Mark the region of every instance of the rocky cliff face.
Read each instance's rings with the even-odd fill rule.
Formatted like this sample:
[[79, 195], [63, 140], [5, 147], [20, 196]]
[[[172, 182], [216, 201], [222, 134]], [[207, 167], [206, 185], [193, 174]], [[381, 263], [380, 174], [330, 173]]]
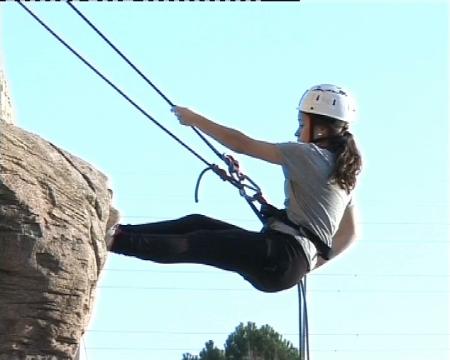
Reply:
[[0, 360], [31, 359], [73, 359], [92, 310], [96, 284], [107, 254], [104, 238], [110, 211], [111, 197], [106, 177], [87, 163], [37, 136], [0, 120]]
[[8, 123], [15, 124], [16, 122], [15, 116], [14, 109], [11, 98], [5, 73], [3, 67], [0, 60], [0, 120], [6, 121]]

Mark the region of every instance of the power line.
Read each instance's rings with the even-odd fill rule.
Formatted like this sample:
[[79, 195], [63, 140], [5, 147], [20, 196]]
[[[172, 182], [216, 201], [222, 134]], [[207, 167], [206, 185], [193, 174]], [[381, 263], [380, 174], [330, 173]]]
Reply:
[[[137, 334], [156, 334], [179, 335], [228, 335], [228, 332], [204, 331], [172, 331], [150, 330], [133, 330], [107, 329], [92, 329], [85, 332], [92, 333], [114, 333]], [[332, 333], [309, 333], [310, 335], [315, 336], [353, 336], [357, 337], [362, 336], [428, 336], [446, 336], [450, 335], [450, 332], [444, 333], [428, 333], [424, 332], [418, 333], [393, 332], [385, 333], [361, 333], [357, 332], [353, 333], [344, 333], [334, 332]], [[300, 333], [282, 333], [281, 336], [298, 336]]]
[[[135, 291], [140, 290], [144, 291], [148, 290], [153, 291], [205, 291], [209, 292], [216, 291], [235, 291], [239, 292], [254, 291], [254, 288], [224, 288], [186, 287], [152, 286], [134, 286], [112, 285], [102, 285], [97, 288], [113, 290], [133, 290]], [[449, 290], [402, 290], [380, 289], [360, 289], [356, 290], [344, 289], [312, 289], [308, 291], [316, 293], [338, 293], [342, 294], [347, 293], [367, 293], [400, 294], [409, 294], [413, 293], [418, 294], [440, 294], [449, 293]]]
[[[450, 348], [418, 348], [409, 347], [405, 348], [376, 348], [354, 349], [344, 349], [346, 348], [338, 349], [311, 349], [311, 352], [328, 352], [337, 353], [341, 352], [346, 353], [357, 353], [361, 352], [366, 353], [381, 352], [390, 352], [388, 353], [396, 352], [407, 353], [428, 352], [426, 353], [435, 352], [448, 352]], [[140, 352], [155, 351], [170, 351], [191, 352], [189, 351], [197, 352], [198, 348], [195, 349], [191, 348], [177, 348], [135, 347], [87, 347], [88, 350], [101, 351], [136, 351]]]
[[[316, 274], [312, 273], [308, 276], [315, 277], [355, 277], [353, 278], [362, 277], [391, 277], [389, 278], [398, 277], [411, 277], [415, 278], [419, 277], [434, 278], [446, 278], [450, 277], [450, 274], [366, 274], [346, 273], [324, 274]], [[173, 274], [179, 276], [179, 274], [191, 274], [214, 275], [218, 274], [223, 272], [218, 270], [217, 271], [203, 270], [205, 271], [195, 270], [178, 270], [160, 270], [138, 269], [128, 269], [110, 268], [106, 268], [101, 271], [120, 272], [133, 272], [152, 273]]]
[[415, 222], [399, 221], [397, 222], [361, 222], [358, 224], [371, 225], [421, 225], [440, 226], [449, 226], [450, 222]]
[[[162, 177], [158, 182], [163, 182], [169, 177], [179, 176], [180, 172], [178, 171], [163, 173], [155, 176], [154, 171], [141, 171], [137, 174], [136, 172], [137, 178], [141, 178], [150, 175], [152, 176], [152, 180], [157, 177]], [[149, 198], [157, 200], [166, 198], [166, 196], [162, 196], [156, 193], [147, 193], [140, 190], [135, 192], [129, 193], [127, 195], [123, 195], [122, 198], [142, 197]], [[424, 203], [415, 203], [413, 202], [409, 204], [403, 204], [402, 202], [402, 207], [421, 207], [419, 208], [428, 207], [448, 207], [449, 203], [445, 203], [437, 202], [433, 203], [431, 202], [426, 204]], [[175, 193], [170, 195], [171, 198], [184, 199], [188, 200], [191, 198], [186, 195], [182, 195], [185, 193]], [[378, 202], [380, 207], [383, 207], [390, 204], [387, 202], [382, 202]], [[213, 199], [219, 199], [222, 197], [216, 196], [209, 196]], [[361, 201], [362, 204], [370, 205], [371, 202]], [[123, 172], [123, 175], [128, 174], [128, 172]], [[192, 177], [196, 176], [193, 173]], [[114, 173], [118, 173], [115, 170]]]
[[[430, 222], [398, 221], [391, 221], [387, 222], [377, 221], [365, 221], [357, 223], [360, 225], [418, 225], [441, 226], [450, 226], [450, 222]], [[168, 218], [143, 215], [123, 215], [122, 218], [125, 219], [137, 219], [142, 218], [156, 220], [166, 220]], [[231, 221], [238, 221], [253, 222], [257, 223], [257, 219], [243, 218], [224, 218], [224, 220]]]
[[156, 348], [136, 347], [87, 347], [88, 350], [101, 351], [173, 351], [186, 352], [190, 351], [194, 352], [198, 351], [198, 348]]
[[373, 353], [375, 352], [380, 353], [387, 352], [392, 353], [394, 352], [409, 353], [426, 352], [427, 354], [431, 352], [449, 352], [450, 348], [417, 348], [410, 347], [406, 348], [376, 348], [354, 349], [328, 349], [324, 350], [320, 349], [314, 349], [310, 351], [317, 352], [330, 352], [337, 353], [341, 352], [346, 353]]

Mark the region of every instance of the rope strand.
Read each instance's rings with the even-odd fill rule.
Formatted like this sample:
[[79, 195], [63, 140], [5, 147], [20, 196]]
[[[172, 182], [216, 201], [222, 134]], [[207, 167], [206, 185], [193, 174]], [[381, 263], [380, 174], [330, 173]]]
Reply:
[[[71, 1], [65, 2], [70, 6], [75, 13], [79, 16], [101, 37], [122, 59], [149, 85], [172, 107], [176, 106], [145, 74], [130, 61], [128, 57], [124, 55], [122, 51], [115, 46], [89, 19], [79, 10], [73, 5]], [[191, 127], [193, 130], [206, 144], [221, 160], [223, 156], [199, 130], [191, 125]]]
[[117, 54], [143, 78], [171, 107], [176, 106], [156, 85], [132, 63], [123, 53], [123, 52], [118, 49], [97, 27], [79, 10], [73, 5], [71, 1], [67, 1], [66, 4], [70, 6], [93, 30], [111, 47], [115, 50]]
[[[36, 15], [30, 10], [19, 0], [14, 0], [41, 25], [80, 60], [106, 82], [138, 110], [161, 129], [169, 135], [201, 161], [209, 167], [207, 168], [220, 169], [214, 172], [219, 175], [222, 171], [218, 166], [206, 160], [169, 130], [160, 123], [129, 97], [111, 81], [83, 57], [67, 43], [47, 25]], [[254, 185], [256, 185], [250, 178], [246, 177], [236, 180], [232, 174], [225, 179], [240, 191], [240, 195], [244, 197], [260, 220], [263, 221], [261, 214], [253, 203], [253, 199], [258, 201], [262, 196], [258, 187], [256, 187], [257, 193], [252, 197], [245, 193], [245, 188], [253, 189], [249, 186], [247, 186], [242, 181], [249, 180]], [[192, 127], [197, 133], [210, 147], [227, 165], [229, 161], [227, 156], [220, 154], [198, 131], [198, 130]]]
[[123, 97], [145, 116], [154, 123], [162, 130], [184, 147], [201, 161], [210, 167], [213, 164], [206, 160], [200, 155], [169, 130], [165, 127], [128, 96], [117, 86], [98, 70], [68, 44], [36, 15], [23, 4], [18, 0], [14, 0], [22, 7], [40, 24], [58, 40], [62, 44], [76, 56], [80, 60], [106, 82]]

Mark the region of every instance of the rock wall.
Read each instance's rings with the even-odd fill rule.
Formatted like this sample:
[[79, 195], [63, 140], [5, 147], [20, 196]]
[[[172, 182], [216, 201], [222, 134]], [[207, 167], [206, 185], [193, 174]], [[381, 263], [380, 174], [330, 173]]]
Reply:
[[2, 65], [0, 60], [0, 121], [2, 120], [12, 124], [16, 123], [15, 113], [11, 98], [5, 73]]
[[95, 290], [100, 272], [104, 264], [107, 252], [104, 239], [107, 226], [113, 225], [108, 221], [111, 211], [111, 195], [104, 175], [84, 161], [68, 153], [39, 137], [0, 120], [0, 360], [26, 360], [75, 359], [80, 339], [88, 323], [93, 306]]

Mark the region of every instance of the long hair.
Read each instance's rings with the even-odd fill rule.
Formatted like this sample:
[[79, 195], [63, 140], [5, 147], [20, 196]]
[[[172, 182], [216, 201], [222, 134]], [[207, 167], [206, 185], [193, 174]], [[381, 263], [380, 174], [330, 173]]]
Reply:
[[312, 142], [317, 144], [317, 145], [335, 153], [336, 157], [336, 161], [335, 166], [330, 176], [330, 180], [348, 193], [355, 188], [357, 175], [361, 172], [362, 160], [361, 155], [357, 147], [353, 134], [348, 131], [348, 125], [346, 122], [322, 115], [310, 114], [312, 122], [312, 134], [315, 127], [319, 126], [326, 129], [325, 137], [316, 139], [312, 138]]

